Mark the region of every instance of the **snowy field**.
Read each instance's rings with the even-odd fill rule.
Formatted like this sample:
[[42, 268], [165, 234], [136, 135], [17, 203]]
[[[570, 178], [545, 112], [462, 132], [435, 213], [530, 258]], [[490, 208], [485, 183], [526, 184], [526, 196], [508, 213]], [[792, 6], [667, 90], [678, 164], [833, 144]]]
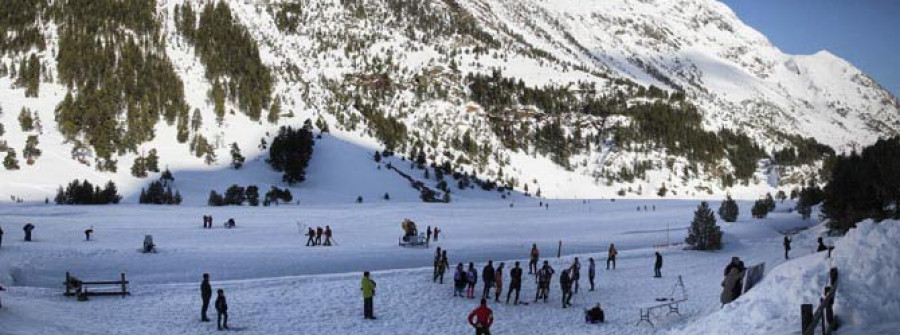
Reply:
[[[821, 227], [805, 230], [794, 239], [793, 261], [773, 270], [784, 262], [780, 233], [814, 225], [787, 211], [791, 204], [781, 204], [766, 220], [749, 219], [750, 203], [740, 202], [742, 214], [738, 223], [721, 225], [726, 234], [724, 250], [717, 252], [684, 251], [680, 246], [653, 248], [668, 241], [681, 242], [698, 201], [601, 200], [551, 201], [549, 209], [539, 208], [536, 200], [520, 200], [511, 209], [507, 202], [489, 201], [432, 205], [416, 203], [390, 203], [223, 208], [204, 207], [3, 205], [0, 209], [0, 224], [6, 232], [0, 254], [0, 283], [7, 287], [0, 312], [0, 334], [128, 334], [137, 333], [190, 334], [215, 333], [215, 325], [199, 322], [199, 285], [201, 273], [210, 272], [214, 289], [224, 288], [229, 300], [231, 326], [241, 331], [260, 334], [288, 333], [377, 334], [456, 334], [472, 332], [464, 319], [478, 301], [452, 297], [452, 270], [443, 285], [430, 282], [432, 258], [436, 245], [448, 250], [450, 264], [474, 262], [479, 271], [487, 260], [506, 261], [506, 276], [516, 259], [526, 268], [530, 243], [537, 243], [542, 255], [558, 271], [551, 286], [550, 302], [518, 306], [491, 303], [495, 316], [494, 334], [644, 334], [661, 332], [702, 333], [711, 326], [718, 333], [795, 333], [799, 325], [799, 299], [813, 300], [825, 282], [826, 268], [822, 254], [812, 255]], [[768, 274], [761, 287], [723, 309], [718, 308], [722, 270], [732, 256], [739, 256], [748, 266], [765, 261]], [[84, 280], [113, 280], [124, 270], [131, 282], [129, 297], [94, 297], [83, 303], [62, 296], [64, 275], [67, 270]], [[637, 327], [638, 308], [668, 294], [678, 274], [683, 277], [690, 300], [682, 307], [682, 316], [654, 315], [655, 329], [645, 323]], [[428, 224], [442, 227], [441, 239], [428, 249], [404, 249], [397, 245], [402, 218], [415, 220], [423, 231]], [[577, 255], [582, 263], [581, 291], [573, 298], [574, 308], [561, 309], [558, 274]], [[360, 271], [371, 270], [378, 285], [375, 301], [376, 321], [363, 321], [359, 287]], [[305, 247], [297, 224], [334, 228], [337, 245], [332, 247]], [[581, 310], [600, 301], [607, 313], [607, 324], [586, 325]], [[587, 257], [598, 259], [597, 291], [587, 292]], [[617, 270], [605, 270], [606, 248], [614, 242], [620, 251]], [[160, 253], [144, 255], [138, 251], [145, 234], [153, 235]], [[659, 249], [665, 258], [662, 279], [653, 278], [653, 252]], [[757, 311], [736, 328], [725, 327], [741, 308]], [[528, 275], [523, 282], [522, 300], [533, 301], [536, 283]], [[23, 243], [21, 228], [27, 221], [36, 225], [35, 242]], [[202, 230], [201, 217], [209, 213], [215, 218], [215, 229]], [[783, 316], [758, 313], [780, 302]], [[237, 229], [223, 229], [221, 223], [232, 216], [237, 222]], [[87, 243], [82, 232], [93, 225], [94, 239]], [[556, 259], [557, 245], [561, 239], [563, 257]], [[778, 281], [768, 279], [770, 270], [779, 275]], [[887, 268], [897, 274], [897, 262]], [[810, 292], [785, 297], [799, 290]]]

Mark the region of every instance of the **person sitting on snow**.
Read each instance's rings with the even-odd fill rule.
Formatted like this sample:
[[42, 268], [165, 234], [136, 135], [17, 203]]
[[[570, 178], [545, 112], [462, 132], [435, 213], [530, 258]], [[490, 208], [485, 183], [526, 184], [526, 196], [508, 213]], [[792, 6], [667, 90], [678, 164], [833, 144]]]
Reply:
[[594, 307], [590, 309], [585, 311], [585, 322], [592, 324], [601, 323], [605, 322], [605, 317], [604, 312], [598, 302]]

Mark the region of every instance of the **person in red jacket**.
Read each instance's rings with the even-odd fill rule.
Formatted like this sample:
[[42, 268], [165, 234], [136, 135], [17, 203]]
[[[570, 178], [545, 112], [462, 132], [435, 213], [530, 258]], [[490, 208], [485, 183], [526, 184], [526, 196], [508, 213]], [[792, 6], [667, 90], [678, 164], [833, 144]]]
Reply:
[[487, 300], [482, 298], [479, 307], [472, 311], [468, 317], [468, 321], [476, 330], [475, 335], [490, 335], [490, 327], [493, 322], [493, 313], [491, 309], [487, 307]]

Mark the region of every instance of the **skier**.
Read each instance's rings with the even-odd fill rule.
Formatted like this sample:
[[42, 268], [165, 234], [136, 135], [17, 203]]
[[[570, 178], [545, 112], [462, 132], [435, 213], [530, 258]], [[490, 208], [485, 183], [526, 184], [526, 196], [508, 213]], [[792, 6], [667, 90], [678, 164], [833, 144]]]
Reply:
[[726, 277], [730, 273], [732, 269], [738, 269], [738, 275], [736, 284], [732, 287], [733, 291], [731, 295], [732, 296], [731, 300], [737, 299], [742, 293], [743, 284], [742, 281], [743, 275], [746, 268], [743, 261], [742, 261], [737, 257], [733, 257], [731, 262], [726, 267], [724, 272]]
[[361, 290], [363, 295], [364, 301], [364, 319], [369, 319], [373, 320], [377, 318], [374, 316], [373, 307], [373, 298], [375, 294], [376, 284], [370, 277], [369, 271], [365, 271], [362, 278], [361, 283]]
[[437, 266], [437, 273], [436, 275], [439, 280], [439, 284], [442, 284], [445, 272], [445, 270], [449, 268], [449, 263], [446, 250], [443, 250], [441, 256]]
[[549, 295], [549, 289], [552, 278], [552, 276], [555, 272], [551, 266], [549, 265], [548, 261], [544, 261], [543, 266], [538, 272], [538, 286], [537, 295], [535, 301], [536, 303], [539, 299], [543, 298], [544, 302], [548, 301]]
[[29, 223], [23, 227], [24, 233], [25, 231], [25, 236], [24, 240], [28, 242], [32, 241], [32, 232], [35, 227], [33, 224]]
[[561, 272], [560, 279], [560, 286], [562, 293], [562, 307], [566, 308], [571, 305], [570, 302], [572, 295], [572, 283], [570, 275], [569, 276], [570, 269], [566, 269]]
[[721, 295], [720, 300], [723, 306], [729, 303], [734, 300], [738, 297], [735, 293], [735, 288], [739, 287], [738, 283], [741, 277], [740, 270], [735, 267], [730, 269], [728, 274], [725, 278], [722, 283], [723, 290]]
[[499, 266], [496, 268], [495, 273], [495, 284], [496, 288], [495, 297], [495, 302], [499, 303], [499, 299], [502, 293], [503, 281], [503, 270], [505, 263], [501, 262]]
[[463, 292], [466, 286], [468, 281], [467, 279], [467, 275], [464, 270], [462, 263], [458, 263], [454, 277], [454, 297], [458, 296], [461, 297], [465, 297]]
[[438, 277], [438, 272], [439, 264], [441, 260], [441, 247], [437, 247], [436, 250], [433, 261], [433, 282], [436, 282]]
[[439, 236], [440, 230], [437, 226], [435, 226], [434, 231], [434, 240], [437, 242], [439, 240]]
[[516, 293], [514, 302], [514, 306], [518, 304], [519, 294], [520, 294], [522, 274], [523, 270], [519, 266], [519, 262], [516, 260], [514, 268], [510, 272], [510, 286], [507, 295], [506, 303], [509, 303], [510, 296], [514, 290]]
[[210, 320], [207, 315], [207, 312], [211, 298], [212, 294], [212, 290], [209, 281], [209, 274], [204, 272], [203, 279], [201, 285], [201, 297], [202, 301], [201, 314], [201, 322], [209, 322]]
[[596, 268], [594, 259], [592, 257], [590, 258], [589, 259], [589, 265], [588, 274], [589, 282], [591, 286], [590, 291], [594, 291], [594, 281], [596, 273], [595, 268]]
[[85, 237], [86, 237], [86, 241], [90, 241], [91, 234], [93, 233], [93, 229], [92, 227], [84, 231]]
[[217, 313], [217, 326], [218, 330], [229, 329], [227, 324], [228, 318], [228, 308], [226, 299], [223, 289], [218, 289], [217, 292], [218, 296], [215, 302], [215, 306]]
[[467, 274], [467, 290], [466, 294], [469, 299], [474, 299], [474, 290], [477, 283], [478, 277], [477, 271], [474, 267], [474, 264], [470, 262]]
[[488, 308], [486, 299], [481, 299], [480, 306], [471, 312], [468, 317], [469, 324], [475, 328], [475, 335], [490, 335], [490, 328], [493, 322], [493, 314], [492, 309]]
[[614, 245], [615, 244], [610, 244], [610, 246], [608, 250], [607, 269], [608, 271], [610, 268], [610, 263], [612, 263], [612, 269], [616, 269], [616, 262], [617, 250]]
[[785, 234], [783, 243], [785, 255], [785, 259], [789, 259], [789, 252], [791, 249], [791, 243], [792, 241], [790, 237], [786, 235]]
[[306, 246], [315, 246], [315, 232], [312, 227], [310, 227], [308, 228], [308, 232], [306, 235], [308, 236], [308, 240], [306, 244]]
[[536, 274], [538, 269], [539, 252], [537, 247], [536, 244], [533, 244], [530, 255], [529, 269], [529, 273], [527, 274]]
[[661, 278], [661, 268], [663, 263], [663, 259], [661, 254], [657, 251], [655, 254], [656, 260], [655, 258], [655, 262], [654, 269], [655, 273], [654, 277], [659, 278]]
[[482, 298], [489, 298], [491, 289], [494, 285], [495, 278], [495, 272], [491, 260], [489, 260], [486, 266], [482, 269], [483, 290], [483, 294]]
[[316, 233], [315, 238], [314, 245], [321, 245], [321, 239], [323, 232], [323, 231], [322, 227], [318, 226], [316, 229]]
[[573, 292], [576, 293], [578, 292], [580, 277], [580, 263], [578, 257], [575, 257], [572, 265], [570, 268], [570, 278], [572, 282], [573, 286]]
[[427, 226], [426, 237], [426, 242], [430, 242], [431, 237], [432, 235], [432, 231], [431, 226]]
[[331, 246], [332, 244], [332, 231], [330, 227], [327, 224], [324, 232], [325, 238], [324, 246]]

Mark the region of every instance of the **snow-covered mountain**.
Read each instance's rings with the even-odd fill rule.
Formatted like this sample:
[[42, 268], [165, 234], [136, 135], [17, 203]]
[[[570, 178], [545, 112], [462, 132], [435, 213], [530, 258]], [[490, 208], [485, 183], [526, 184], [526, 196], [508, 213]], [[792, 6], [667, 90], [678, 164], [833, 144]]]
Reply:
[[[237, 56], [206, 57], [184, 26], [186, 3], [200, 19], [190, 22], [204, 35], [204, 1], [161, 0], [141, 8], [159, 26], [124, 23], [125, 14], [108, 14], [117, 38], [96, 38], [98, 46], [133, 37], [146, 55], [156, 55], [178, 78], [187, 108], [169, 123], [154, 115], [151, 138], [128, 144], [114, 141], [117, 172], [97, 171], [100, 147], [87, 130], [62, 132], [56, 112], [68, 95], [88, 94], [83, 83], [62, 81], [73, 74], [67, 67], [79, 53], [65, 33], [85, 14], [71, 9], [78, 1], [34, 1], [37, 13], [22, 11], [21, 18], [0, 24], [0, 30], [11, 42], [29, 28], [39, 33], [44, 47], [6, 48], [0, 59], [6, 76], [0, 76], [0, 118], [5, 130], [0, 139], [21, 154], [29, 135], [36, 135], [43, 154], [17, 170], [0, 170], [2, 193], [39, 201], [73, 178], [116, 182], [130, 195], [148, 182], [129, 173], [136, 156], [157, 148], [161, 164], [175, 171], [207, 171], [208, 177], [186, 183], [194, 202], [203, 202], [208, 191], [233, 183], [279, 184], [279, 178], [264, 167], [265, 150], [258, 146], [261, 138], [271, 139], [281, 125], [301, 126], [306, 120], [329, 131], [321, 150], [343, 148], [347, 155], [314, 153], [307, 184], [298, 188], [300, 194], [335, 194], [330, 198], [351, 200], [361, 193], [405, 192], [406, 181], [386, 168], [373, 175], [370, 153], [388, 146], [407, 158], [423, 150], [429, 163], [444, 164], [526, 193], [558, 198], [611, 197], [705, 197], [727, 193], [750, 199], [774, 188], [788, 189], [815, 175], [821, 163], [821, 155], [797, 164], [773, 164], [772, 152], [819, 142], [841, 152], [900, 133], [900, 103], [866, 74], [826, 50], [812, 55], [785, 55], [723, 4], [712, 0], [655, 0], [589, 1], [563, 0], [476, 0], [408, 1], [394, 0], [226, 1], [235, 22], [253, 39], [261, 61], [271, 72], [271, 93], [262, 99], [262, 116], [279, 107], [277, 121], [251, 114], [234, 87], [217, 116], [214, 82], [239, 82], [235, 72], [217, 73], [211, 70]], [[128, 113], [143, 107], [123, 103], [110, 108], [113, 115], [102, 125], [127, 134], [132, 127]], [[33, 54], [38, 59], [41, 81], [38, 96], [27, 97], [21, 67]], [[253, 163], [239, 171], [228, 171], [230, 143], [237, 143]], [[23, 107], [33, 111], [41, 123], [33, 130], [22, 130], [17, 120]], [[208, 165], [194, 146], [199, 136], [209, 141], [217, 159]], [[659, 124], [659, 113], [687, 111], [684, 124]], [[396, 164], [432, 187], [438, 182], [406, 164]], [[750, 143], [740, 148], [721, 129], [728, 129]], [[647, 112], [636, 106], [665, 105], [667, 109]], [[187, 130], [188, 114], [196, 110], [191, 118], [203, 121]], [[682, 134], [682, 127], [692, 132], [674, 139], [657, 134]], [[464, 197], [482, 194], [450, 188]], [[594, 109], [585, 106], [589, 100], [606, 104]], [[701, 119], [689, 124], [694, 109]], [[245, 57], [245, 50], [233, 49], [233, 54]], [[504, 89], [504, 80], [520, 89]], [[340, 178], [339, 174], [370, 178]]]

